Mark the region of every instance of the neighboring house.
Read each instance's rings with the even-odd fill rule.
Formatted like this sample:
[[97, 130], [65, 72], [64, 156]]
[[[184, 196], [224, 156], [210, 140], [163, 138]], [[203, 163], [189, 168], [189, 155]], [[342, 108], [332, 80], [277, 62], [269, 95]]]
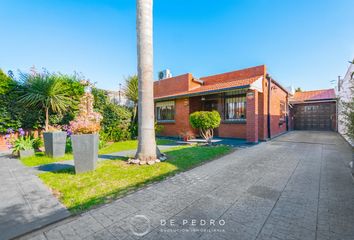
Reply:
[[354, 64], [350, 64], [344, 78], [338, 81], [337, 91], [338, 103], [338, 131], [347, 141], [353, 145], [354, 145], [354, 141], [353, 143], [346, 135], [346, 126], [345, 119], [343, 113], [345, 110], [342, 103], [344, 102], [348, 102], [352, 101], [353, 96], [352, 87], [353, 89], [354, 78], [352, 78], [352, 75], [354, 71]]
[[110, 101], [115, 104], [122, 106], [132, 107], [133, 103], [125, 96], [124, 92], [120, 90], [118, 91], [105, 90]]
[[290, 105], [290, 115], [291, 129], [298, 130], [316, 130], [337, 131], [336, 96], [334, 89], [326, 89], [324, 90], [305, 91], [299, 92], [295, 92], [293, 96], [289, 99]]
[[283, 133], [287, 131], [288, 95], [288, 91], [266, 73], [266, 65], [262, 65], [241, 70], [204, 77], [198, 79], [194, 77], [189, 73], [178, 76], [160, 80], [154, 82], [155, 114], [158, 124], [163, 126], [163, 130], [160, 135], [178, 137], [188, 135], [196, 135], [199, 133], [192, 128], [189, 122], [189, 115], [196, 111], [208, 111], [215, 110], [220, 113], [222, 120], [221, 124], [215, 131], [215, 136], [230, 138], [240, 138], [245, 139], [249, 142], [257, 142], [260, 140], [265, 140]]

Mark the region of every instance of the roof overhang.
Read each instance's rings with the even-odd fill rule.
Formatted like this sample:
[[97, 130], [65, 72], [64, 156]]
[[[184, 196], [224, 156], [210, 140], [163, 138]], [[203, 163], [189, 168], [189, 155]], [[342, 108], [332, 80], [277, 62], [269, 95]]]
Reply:
[[197, 96], [208, 95], [212, 94], [221, 93], [227, 91], [235, 90], [237, 89], [250, 88], [252, 84], [250, 85], [246, 85], [233, 87], [220, 89], [214, 90], [205, 91], [201, 92], [191, 93], [184, 94], [171, 96], [161, 97], [156, 98], [153, 100], [157, 101], [161, 101], [175, 99], [189, 97], [193, 97]]
[[332, 99], [326, 99], [314, 100], [298, 101], [289, 101], [289, 103], [293, 105], [300, 104], [316, 103], [321, 103], [332, 102], [336, 102], [337, 100], [338, 99], [334, 99], [330, 98]]

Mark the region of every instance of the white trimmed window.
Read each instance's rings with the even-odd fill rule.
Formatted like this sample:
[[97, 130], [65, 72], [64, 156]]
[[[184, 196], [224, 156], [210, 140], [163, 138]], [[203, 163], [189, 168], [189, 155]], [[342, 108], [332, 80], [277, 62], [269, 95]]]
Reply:
[[156, 105], [156, 120], [159, 121], [173, 121], [175, 116], [175, 102], [173, 101], [165, 101], [163, 102], [157, 102]]

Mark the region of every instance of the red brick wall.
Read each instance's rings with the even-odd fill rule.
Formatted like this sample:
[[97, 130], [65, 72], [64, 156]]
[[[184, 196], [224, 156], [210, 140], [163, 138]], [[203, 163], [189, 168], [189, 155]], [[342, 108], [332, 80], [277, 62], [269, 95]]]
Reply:
[[187, 132], [188, 132], [194, 135], [195, 131], [189, 123], [189, 115], [190, 109], [189, 100], [188, 98], [184, 98], [182, 99], [176, 99], [175, 102], [175, 120], [174, 122], [162, 123], [164, 122], [157, 123], [162, 126], [163, 126], [163, 130], [162, 131], [159, 135], [164, 136], [168, 136], [179, 137]]
[[264, 98], [264, 94], [259, 92], [258, 93], [258, 134], [259, 140], [265, 140], [267, 137], [267, 127], [266, 123], [267, 119], [266, 118], [266, 114], [264, 114], [264, 109], [268, 106], [265, 104]]
[[191, 74], [186, 74], [182, 75], [170, 78], [164, 79], [157, 81], [154, 82], [154, 96], [155, 98], [161, 96], [172, 94], [180, 92], [188, 91], [189, 81], [190, 76], [191, 78]]
[[247, 93], [246, 99], [247, 103], [247, 110], [246, 115], [247, 121], [246, 128], [246, 138], [247, 142], [258, 142], [259, 138], [258, 137], [258, 126], [259, 122], [258, 113], [258, 92], [255, 90], [249, 90]]
[[287, 109], [287, 93], [279, 87], [279, 86], [272, 82], [271, 85], [271, 94], [270, 105], [271, 125], [271, 136], [274, 137], [286, 131], [286, 122], [284, 122], [280, 126], [280, 102], [283, 100]]
[[267, 118], [268, 112], [268, 80], [265, 73], [263, 80], [263, 92], [259, 94], [259, 99], [258, 99], [262, 107], [259, 108], [259, 139], [262, 140], [266, 140], [268, 137], [268, 122]]
[[218, 129], [218, 135], [219, 137], [232, 138], [240, 138], [245, 139], [246, 137], [246, 123], [221, 123]]
[[265, 65], [261, 65], [259, 66], [253, 67], [235, 71], [204, 77], [200, 78], [205, 82], [205, 85], [209, 85], [221, 82], [225, 82], [234, 81], [240, 79], [244, 79], [253, 77], [257, 76], [261, 76], [265, 74], [266, 69]]
[[193, 77], [192, 74], [188, 73], [183, 75], [182, 75], [157, 81], [154, 82], [154, 97], [156, 98], [168, 95], [186, 92], [186, 91], [191, 90], [197, 88], [201, 86], [199, 82], [193, 81]]

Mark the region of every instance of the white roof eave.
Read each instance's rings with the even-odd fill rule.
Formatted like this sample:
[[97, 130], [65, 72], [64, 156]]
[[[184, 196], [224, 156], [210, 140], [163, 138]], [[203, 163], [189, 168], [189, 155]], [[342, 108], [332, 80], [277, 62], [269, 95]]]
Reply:
[[263, 76], [260, 77], [250, 85], [249, 89], [256, 90], [259, 92], [263, 92]]

